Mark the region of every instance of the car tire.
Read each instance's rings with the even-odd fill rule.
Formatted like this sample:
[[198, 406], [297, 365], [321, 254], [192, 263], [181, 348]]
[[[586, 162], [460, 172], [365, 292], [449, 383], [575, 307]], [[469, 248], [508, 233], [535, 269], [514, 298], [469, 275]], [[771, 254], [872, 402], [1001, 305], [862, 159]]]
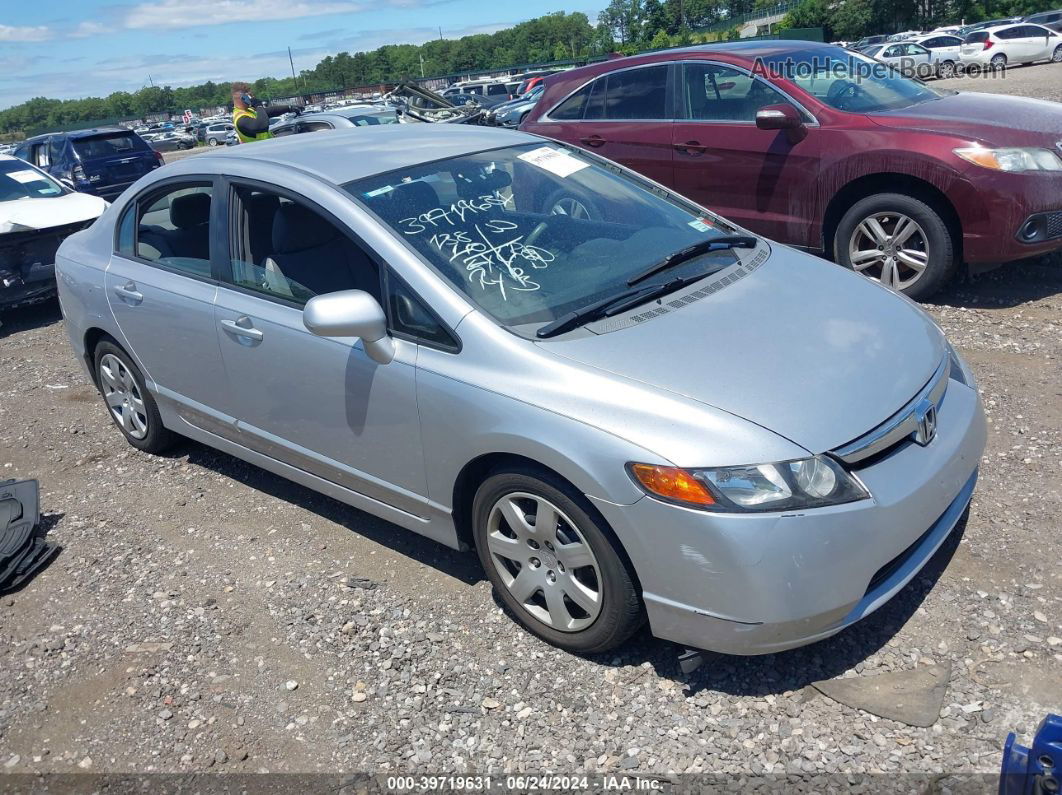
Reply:
[[[621, 645], [644, 623], [645, 615], [639, 592], [609, 530], [575, 489], [553, 474], [529, 468], [495, 472], [481, 484], [474, 498], [472, 517], [476, 551], [497, 595], [521, 625], [550, 644], [577, 654], [601, 653]], [[544, 509], [557, 521], [547, 530], [535, 525]], [[507, 519], [522, 514], [523, 519]]]
[[[950, 282], [958, 267], [957, 247], [952, 232], [937, 210], [921, 200], [905, 194], [884, 193], [870, 196], [856, 202], [841, 218], [834, 235], [833, 250], [838, 264], [882, 282], [915, 300], [923, 300], [936, 293]], [[898, 246], [893, 238], [899, 235], [905, 236]]]
[[995, 70], [1005, 69], [1007, 65], [1007, 57], [1004, 53], [999, 53], [990, 58], [990, 67]]
[[595, 202], [583, 193], [561, 188], [548, 195], [542, 205], [542, 213], [549, 215], [568, 215], [573, 218], [581, 220], [599, 220], [601, 215]]
[[215, 138], [210, 138], [207, 142], [209, 146], [214, 147], [218, 146], [218, 140]]
[[942, 61], [937, 68], [937, 76], [942, 79], [947, 79], [955, 76], [955, 64], [951, 61]]
[[98, 388], [103, 397], [108, 414], [130, 445], [149, 453], [161, 453], [172, 445], [176, 436], [163, 425], [156, 402], [147, 388], [142, 374], [123, 349], [105, 340], [99, 343], [94, 352], [94, 371]]
[[1051, 61], [1055, 63], [1062, 63], [1062, 45], [1057, 45], [1052, 54]]

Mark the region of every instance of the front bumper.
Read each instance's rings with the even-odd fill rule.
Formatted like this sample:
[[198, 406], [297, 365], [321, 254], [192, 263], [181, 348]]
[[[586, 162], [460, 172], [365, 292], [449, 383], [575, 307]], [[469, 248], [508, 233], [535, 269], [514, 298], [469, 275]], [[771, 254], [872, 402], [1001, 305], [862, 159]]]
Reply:
[[647, 497], [629, 506], [594, 500], [623, 543], [640, 580], [651, 629], [655, 635], [691, 647], [743, 655], [771, 653], [810, 643], [843, 630], [885, 604], [917, 574], [950, 533], [969, 503], [986, 440], [986, 424], [976, 391], [952, 380], [938, 412], [938, 435], [926, 448], [907, 441], [857, 473], [873, 497], [868, 500], [801, 513], [747, 514], [716, 514], [673, 506]]

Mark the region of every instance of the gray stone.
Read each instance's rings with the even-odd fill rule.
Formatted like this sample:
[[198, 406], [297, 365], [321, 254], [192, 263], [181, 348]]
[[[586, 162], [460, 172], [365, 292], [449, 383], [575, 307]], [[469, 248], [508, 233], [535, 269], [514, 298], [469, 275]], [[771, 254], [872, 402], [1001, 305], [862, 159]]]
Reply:
[[833, 700], [878, 716], [921, 727], [931, 726], [938, 718], [951, 673], [951, 661], [945, 661], [941, 664], [919, 667], [905, 671], [814, 682], [812, 686]]

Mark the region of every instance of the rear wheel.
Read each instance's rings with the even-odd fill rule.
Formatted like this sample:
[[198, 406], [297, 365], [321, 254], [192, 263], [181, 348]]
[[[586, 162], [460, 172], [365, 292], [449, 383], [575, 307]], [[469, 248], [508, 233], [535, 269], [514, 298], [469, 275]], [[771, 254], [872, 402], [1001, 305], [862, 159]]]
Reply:
[[112, 420], [132, 446], [149, 453], [159, 453], [171, 446], [175, 436], [164, 427], [154, 398], [146, 388], [141, 372], [122, 349], [110, 342], [101, 341], [95, 350], [94, 357], [97, 384]]
[[838, 225], [834, 241], [834, 252], [838, 263], [878, 281], [917, 300], [925, 299], [938, 291], [952, 278], [957, 266], [956, 249], [951, 232], [938, 212], [923, 201], [904, 194], [877, 194], [858, 201], [845, 214]]
[[1007, 56], [1002, 53], [998, 53], [991, 58], [990, 63], [991, 67], [996, 70], [1000, 70], [1005, 68], [1007, 64]]
[[954, 77], [955, 73], [955, 64], [951, 61], [944, 61], [938, 65], [938, 76], [943, 79]]
[[215, 138], [211, 138], [207, 141], [208, 145], [213, 147], [218, 145], [218, 140]]
[[518, 470], [493, 474], [478, 488], [473, 507], [473, 527], [477, 551], [486, 573], [499, 597], [524, 627], [551, 644], [576, 653], [601, 653], [620, 645], [642, 624], [643, 614], [640, 598], [631, 576], [606, 531], [582, 504], [581, 496], [555, 476], [532, 470]]

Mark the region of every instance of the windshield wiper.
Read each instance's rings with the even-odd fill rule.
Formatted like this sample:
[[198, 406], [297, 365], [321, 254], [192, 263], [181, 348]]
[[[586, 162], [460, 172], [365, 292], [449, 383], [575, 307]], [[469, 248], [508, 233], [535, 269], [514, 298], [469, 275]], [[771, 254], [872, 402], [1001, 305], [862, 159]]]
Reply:
[[548, 338], [575, 328], [593, 319], [600, 317], [610, 317], [623, 312], [637, 305], [686, 286], [701, 279], [720, 268], [715, 268], [696, 274], [676, 278], [669, 281], [638, 288], [631, 288], [604, 299], [599, 300], [564, 315], [538, 329], [535, 335], [540, 338]]
[[756, 248], [757, 240], [751, 236], [727, 235], [699, 242], [671, 254], [628, 279], [627, 286], [633, 286], [662, 271], [680, 264], [710, 251], [719, 249], [736, 248]]

